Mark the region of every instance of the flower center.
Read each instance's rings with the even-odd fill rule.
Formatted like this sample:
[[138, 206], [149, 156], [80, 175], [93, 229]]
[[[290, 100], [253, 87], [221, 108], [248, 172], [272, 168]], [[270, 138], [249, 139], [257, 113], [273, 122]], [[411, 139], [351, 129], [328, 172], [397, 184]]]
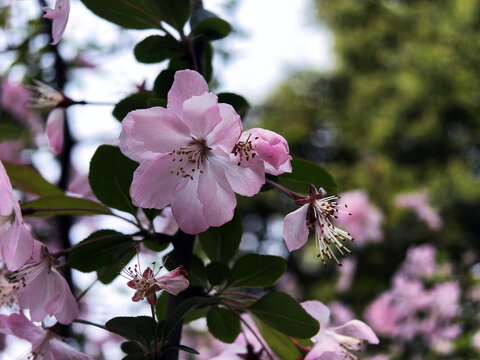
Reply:
[[170, 173], [184, 178], [193, 180], [195, 173], [203, 173], [202, 167], [203, 163], [207, 158], [211, 150], [211, 148], [206, 145], [206, 141], [203, 139], [196, 139], [192, 137], [192, 139], [186, 146], [175, 149], [168, 154], [172, 156], [172, 162], [178, 161], [178, 164]]
[[253, 138], [255, 139], [250, 140], [251, 134], [250, 134], [245, 141], [239, 141], [237, 142], [232, 150], [232, 152], [238, 159], [237, 165], [240, 166], [244, 160], [248, 161], [256, 156], [256, 151], [254, 146], [252, 142], [253, 141], [258, 139], [258, 137]]

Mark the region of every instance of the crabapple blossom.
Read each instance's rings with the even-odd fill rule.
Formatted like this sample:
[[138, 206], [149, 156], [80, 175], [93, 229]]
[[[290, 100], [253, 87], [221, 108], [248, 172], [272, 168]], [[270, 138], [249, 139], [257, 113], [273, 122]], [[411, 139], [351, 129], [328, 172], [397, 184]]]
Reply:
[[25, 264], [32, 255], [33, 247], [33, 238], [23, 222], [20, 206], [15, 196], [8, 176], [2, 162], [0, 160], [0, 255], [9, 270], [14, 271], [18, 269]]
[[442, 219], [439, 215], [428, 203], [428, 195], [427, 191], [421, 191], [416, 193], [404, 194], [398, 195], [395, 200], [396, 205], [400, 207], [413, 210], [421, 220], [422, 220], [428, 225], [430, 229], [437, 230], [441, 228], [443, 223]]
[[37, 326], [27, 319], [22, 312], [8, 315], [0, 315], [0, 333], [11, 335], [26, 340], [32, 344], [32, 348], [31, 352], [34, 360], [88, 360], [92, 358], [88, 355], [80, 352], [69, 345], [51, 331]]
[[13, 280], [19, 283], [19, 288], [17, 291], [17, 295], [19, 303], [22, 308], [30, 310], [30, 315], [33, 321], [41, 321], [48, 315], [55, 316], [58, 322], [65, 324], [70, 324], [78, 315], [79, 309], [76, 301], [72, 294], [67, 282], [55, 268], [57, 260], [50, 255], [46, 246], [35, 239], [32, 259], [27, 262], [24, 266], [15, 272]]
[[0, 99], [1, 107], [8, 112], [20, 119], [24, 119], [31, 115], [27, 108], [27, 105], [30, 100], [32, 95], [28, 89], [22, 84], [13, 82], [7, 79], [3, 79], [1, 83]]
[[339, 213], [335, 223], [343, 227], [355, 238], [355, 243], [359, 245], [363, 244], [367, 241], [377, 242], [381, 240], [382, 236], [381, 226], [383, 219], [383, 215], [375, 206], [371, 204], [366, 193], [360, 190], [354, 190], [342, 194], [338, 202], [340, 206], [348, 204], [348, 208], [351, 214]]
[[334, 327], [329, 326], [331, 312], [321, 301], [306, 301], [301, 304], [306, 311], [320, 323], [320, 330], [314, 337], [315, 344], [305, 357], [304, 360], [312, 360], [331, 359], [329, 360], [353, 359], [357, 358], [350, 351], [360, 351], [365, 342], [372, 344], [378, 344], [379, 340], [371, 328], [363, 322], [358, 320], [351, 320], [340, 326]]
[[335, 201], [339, 199], [338, 195], [328, 196], [322, 187], [318, 190], [311, 184], [309, 196], [303, 197], [294, 202], [302, 207], [285, 216], [283, 233], [283, 237], [290, 252], [303, 246], [307, 242], [309, 232], [308, 227], [315, 227], [315, 234], [317, 251], [317, 255], [326, 266], [325, 258], [329, 260], [335, 260], [339, 266], [341, 264], [333, 251], [337, 249], [343, 257], [351, 251], [344, 246], [343, 242], [347, 240], [353, 241], [352, 236], [345, 231], [336, 227], [332, 224], [332, 220], [342, 211], [337, 209], [338, 203]]
[[127, 284], [130, 288], [137, 290], [132, 298], [132, 301], [137, 302], [147, 298], [147, 300], [151, 306], [155, 306], [157, 300], [156, 291], [165, 290], [171, 294], [176, 295], [186, 289], [189, 285], [188, 274], [186, 270], [180, 267], [164, 275], [157, 277], [163, 266], [160, 266], [158, 270], [155, 273], [155, 263], [153, 263], [153, 269], [149, 267], [144, 271], [142, 272], [139, 264], [135, 264], [133, 268], [130, 267], [123, 269], [121, 275], [129, 280]]
[[56, 0], [55, 8], [53, 9], [46, 7], [41, 8], [47, 13], [42, 17], [52, 20], [52, 40], [51, 45], [56, 45], [60, 40], [65, 30], [67, 24], [70, 8], [70, 0]]
[[49, 143], [50, 147], [55, 155], [57, 155], [61, 153], [63, 147], [64, 137], [65, 109], [59, 108], [54, 108], [50, 113], [47, 119], [46, 128], [46, 133]]
[[220, 226], [232, 219], [236, 201], [235, 193], [246, 196], [252, 196], [258, 193], [265, 180], [264, 163], [251, 162], [250, 166], [238, 166], [229, 158], [242, 132], [241, 119], [230, 104], [218, 103], [218, 96], [208, 91], [208, 84], [199, 73], [191, 70], [176, 71], [173, 84], [168, 94], [167, 108], [157, 107], [132, 111], [125, 117], [120, 138], [120, 148], [126, 156], [141, 163], [134, 174], [130, 192], [134, 205], [145, 208], [154, 208], [161, 209], [171, 204], [172, 212], [179, 226], [184, 232], [192, 234], [203, 232], [210, 226]]
[[287, 142], [281, 135], [269, 130], [258, 128], [254, 128], [243, 132], [242, 133], [234, 148], [231, 156], [234, 162], [242, 166], [250, 166], [250, 161], [254, 161], [255, 156], [259, 161], [263, 161], [265, 172], [274, 175], [278, 175], [292, 171], [291, 162], [292, 157], [289, 154], [289, 148]]

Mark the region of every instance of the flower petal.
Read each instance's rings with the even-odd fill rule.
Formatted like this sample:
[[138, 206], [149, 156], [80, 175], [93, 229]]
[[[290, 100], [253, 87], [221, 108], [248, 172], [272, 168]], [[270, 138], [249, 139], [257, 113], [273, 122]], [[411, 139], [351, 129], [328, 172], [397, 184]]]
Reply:
[[184, 123], [170, 110], [160, 107], [152, 107], [154, 108], [136, 110], [129, 112], [122, 123], [122, 132], [120, 136], [120, 148], [125, 155], [135, 160], [140, 161], [146, 159], [150, 159], [154, 156], [160, 153], [167, 153], [186, 145], [191, 139], [190, 131]]
[[[265, 175], [263, 163], [260, 161], [249, 162], [247, 166], [238, 166], [227, 157], [220, 148], [217, 148], [215, 152], [220, 156], [212, 157], [212, 161], [217, 161], [224, 170], [228, 181], [234, 192], [244, 196], [252, 196], [258, 193], [265, 182]], [[223, 152], [223, 156], [219, 155]]]
[[313, 317], [319, 322], [320, 326], [320, 332], [326, 329], [329, 323], [330, 319], [330, 311], [328, 307], [319, 301], [306, 301], [301, 303], [302, 307]]
[[174, 270], [169, 273], [162, 276], [156, 280], [156, 284], [162, 289], [174, 295], [176, 295], [187, 288], [188, 288], [189, 284], [188, 278], [188, 274], [185, 269], [179, 268]]
[[342, 355], [343, 349], [335, 339], [331, 336], [324, 334], [318, 341], [314, 346], [310, 352], [305, 356], [304, 360], [341, 360], [343, 359]]
[[330, 330], [338, 334], [352, 337], [367, 341], [372, 344], [378, 344], [379, 340], [371, 328], [365, 323], [361, 321], [357, 320], [351, 320], [341, 326], [332, 328]]
[[208, 85], [203, 77], [198, 72], [191, 70], [184, 70], [180, 71], [177, 71], [174, 76], [174, 81], [170, 90], [167, 96], [167, 108], [173, 110], [179, 116], [182, 112], [184, 102], [194, 96], [198, 96], [202, 95], [208, 91]]
[[33, 249], [33, 239], [29, 230], [23, 224], [19, 226], [19, 236], [16, 242], [11, 241], [9, 246], [3, 249], [3, 256], [5, 263], [7, 267], [10, 271], [16, 271], [21, 267], [29, 260], [32, 255]]
[[55, 155], [57, 155], [61, 153], [63, 147], [64, 137], [65, 110], [61, 108], [54, 108], [50, 113], [47, 120], [46, 127], [46, 132], [50, 147]]
[[41, 8], [47, 13], [42, 17], [52, 19], [52, 36], [53, 40], [50, 45], [56, 45], [60, 40], [65, 30], [68, 19], [70, 7], [69, 0], [57, 0], [56, 2], [55, 9], [51, 9], [46, 7]]
[[218, 107], [217, 108], [218, 99], [216, 95], [212, 93], [205, 93], [200, 96], [194, 96], [183, 103], [183, 107], [181, 119], [188, 127], [192, 135], [197, 139], [205, 139], [205, 136], [211, 132], [214, 128], [222, 119], [220, 115]]
[[308, 239], [309, 230], [306, 224], [307, 213], [309, 205], [310, 204], [306, 204], [301, 207], [293, 212], [286, 215], [284, 221], [283, 236], [286, 244], [289, 251], [293, 251], [301, 247], [305, 244]]
[[217, 124], [213, 131], [208, 134], [206, 139], [209, 146], [219, 147], [228, 154], [231, 152], [241, 134], [242, 130], [241, 118], [235, 111], [231, 105], [219, 102], [218, 107], [222, 121]]

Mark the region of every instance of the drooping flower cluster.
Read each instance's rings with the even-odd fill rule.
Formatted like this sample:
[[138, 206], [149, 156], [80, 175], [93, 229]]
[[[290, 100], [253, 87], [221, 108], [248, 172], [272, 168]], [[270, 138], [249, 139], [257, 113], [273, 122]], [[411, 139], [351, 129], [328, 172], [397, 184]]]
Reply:
[[280, 173], [289, 170], [288, 146], [283, 138], [277, 134], [270, 132], [253, 131], [257, 135], [242, 135], [242, 125], [239, 116], [229, 104], [219, 103], [216, 95], [208, 91], [208, 85], [201, 75], [191, 69], [176, 72], [174, 82], [168, 94], [167, 108], [155, 107], [130, 112], [123, 121], [123, 126], [120, 138], [120, 147], [123, 153], [141, 164], [135, 172], [130, 192], [134, 205], [144, 208], [152, 208], [161, 209], [171, 204], [172, 212], [180, 228], [187, 233], [193, 234], [202, 232], [211, 226], [219, 226], [232, 219], [236, 201], [235, 193], [246, 196], [252, 196], [258, 193], [265, 180], [265, 171], [273, 171]]
[[315, 187], [311, 184], [309, 196], [303, 197], [295, 201], [297, 205], [302, 205], [299, 209], [289, 214], [285, 217], [284, 224], [283, 236], [287, 246], [290, 251], [296, 250], [304, 245], [308, 239], [309, 232], [308, 227], [313, 227], [315, 230], [315, 235], [317, 251], [317, 255], [326, 266], [326, 260], [334, 260], [338, 265], [342, 265], [334, 251], [338, 251], [342, 257], [351, 252], [344, 244], [345, 240], [353, 241], [352, 236], [347, 232], [333, 225], [333, 220], [338, 217], [337, 213], [343, 213], [343, 210], [339, 210], [337, 201], [340, 197], [336, 195], [328, 196], [322, 187], [317, 191]]
[[130, 288], [137, 290], [132, 298], [132, 301], [137, 302], [147, 298], [147, 300], [151, 306], [155, 306], [157, 299], [156, 292], [164, 290], [171, 294], [176, 295], [185, 290], [189, 285], [188, 274], [186, 270], [180, 267], [162, 276], [158, 276], [163, 266], [160, 266], [157, 270], [155, 262], [153, 265], [153, 269], [149, 267], [142, 272], [139, 262], [132, 267], [124, 268], [121, 273], [121, 275], [129, 280], [127, 284]]
[[391, 289], [383, 293], [366, 309], [365, 316], [367, 320], [378, 333], [384, 336], [393, 338], [394, 342], [401, 345], [411, 340], [415, 337], [421, 337], [432, 347], [438, 346], [454, 339], [461, 331], [461, 327], [452, 320], [459, 314], [461, 290], [458, 282], [454, 280], [435, 284], [431, 286], [426, 286], [423, 281], [431, 278], [439, 270], [439, 266], [435, 263], [435, 249], [430, 245], [423, 245], [417, 247], [413, 247], [408, 250], [406, 259], [401, 267], [394, 276]]

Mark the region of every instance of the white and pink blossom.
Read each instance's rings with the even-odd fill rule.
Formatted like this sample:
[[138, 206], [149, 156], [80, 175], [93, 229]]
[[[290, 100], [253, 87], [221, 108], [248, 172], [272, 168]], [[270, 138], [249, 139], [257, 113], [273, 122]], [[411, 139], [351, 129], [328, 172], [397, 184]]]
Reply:
[[46, 12], [43, 17], [52, 20], [52, 40], [51, 45], [56, 45], [60, 40], [65, 30], [67, 24], [70, 8], [70, 0], [56, 0], [55, 8], [53, 9], [46, 7], [41, 8]]
[[42, 321], [47, 315], [54, 316], [61, 324], [69, 324], [77, 317], [79, 312], [78, 305], [72, 294], [69, 286], [67, 282], [60, 273], [56, 270], [57, 260], [50, 255], [45, 245], [35, 240], [32, 259], [30, 260], [14, 274], [14, 281], [18, 283], [19, 287], [17, 293], [19, 304], [22, 308], [30, 310], [30, 315], [33, 321]]
[[14, 336], [26, 340], [32, 344], [32, 358], [36, 360], [89, 360], [91, 357], [73, 348], [51, 331], [37, 326], [27, 319], [21, 311], [19, 314], [15, 313], [8, 316], [4, 315], [0, 315], [0, 333]]
[[32, 255], [33, 247], [33, 238], [23, 222], [23, 219], [19, 203], [15, 196], [8, 176], [2, 162], [0, 160], [0, 255], [9, 270], [14, 271], [18, 269], [25, 264]]
[[302, 205], [299, 209], [286, 215], [284, 222], [283, 236], [289, 250], [293, 251], [303, 246], [308, 239], [309, 232], [308, 227], [313, 227], [315, 231], [317, 253], [326, 267], [326, 260], [335, 260], [337, 264], [342, 265], [335, 254], [335, 249], [343, 256], [352, 252], [342, 244], [348, 240], [353, 241], [352, 237], [348, 232], [336, 227], [332, 224], [333, 220], [342, 210], [337, 210], [338, 202], [338, 195], [328, 196], [322, 187], [317, 191], [315, 187], [311, 184], [309, 196], [301, 198], [295, 201], [297, 205]]
[[230, 160], [230, 155], [242, 132], [240, 117], [230, 105], [218, 102], [217, 96], [209, 91], [207, 83], [199, 73], [190, 70], [176, 72], [174, 82], [168, 94], [167, 108], [160, 107], [131, 111], [124, 120], [119, 142], [123, 154], [141, 163], [134, 174], [130, 192], [134, 205], [145, 208], [161, 209], [171, 204], [172, 212], [180, 228], [187, 233], [193, 234], [202, 232], [211, 226], [220, 226], [232, 219], [236, 201], [235, 193], [246, 196], [252, 196], [258, 193], [265, 180], [265, 176], [263, 163], [252, 163], [250, 167], [238, 166]]

